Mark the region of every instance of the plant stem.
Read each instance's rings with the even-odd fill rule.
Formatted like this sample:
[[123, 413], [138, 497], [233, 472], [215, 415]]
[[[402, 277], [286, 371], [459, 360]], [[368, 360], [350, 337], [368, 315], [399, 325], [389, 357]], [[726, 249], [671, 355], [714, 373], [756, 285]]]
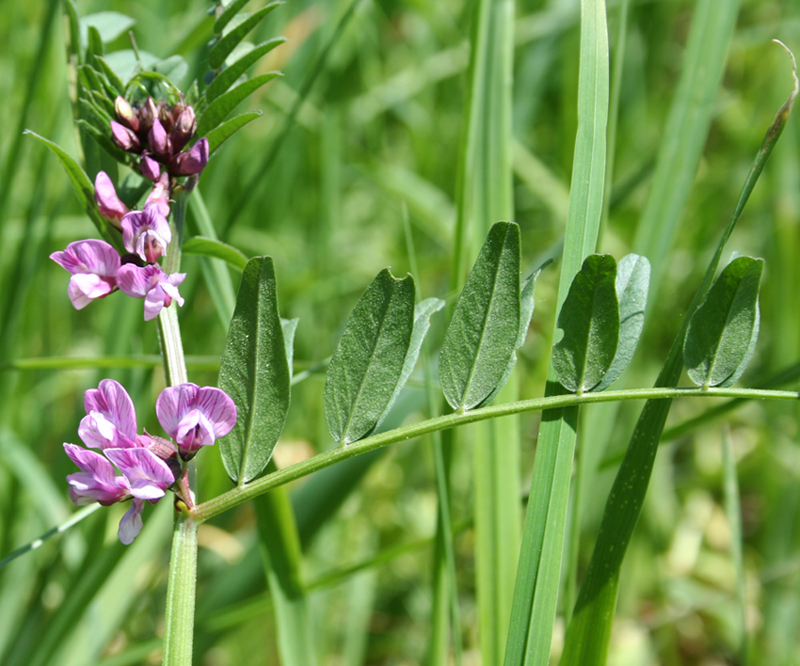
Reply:
[[[189, 511], [192, 506], [192, 491], [190, 487], [193, 475], [191, 464], [184, 470], [180, 485], [183, 502], [176, 497], [176, 508], [178, 512], [174, 526], [165, 615], [165, 632], [163, 649], [165, 666], [191, 666], [196, 588], [197, 548], [197, 524]], [[158, 317], [159, 339], [167, 387], [187, 383], [188, 379], [177, 312], [177, 303], [162, 309]], [[176, 197], [173, 209], [173, 240], [163, 263], [163, 270], [169, 274], [179, 272], [181, 256], [180, 246], [188, 193]]]
[[163, 661], [164, 666], [192, 666], [193, 635], [197, 560], [197, 524], [188, 512], [181, 512], [175, 522], [170, 563], [166, 604]]
[[519, 413], [575, 406], [585, 404], [629, 400], [671, 399], [683, 397], [724, 397], [758, 399], [800, 400], [800, 392], [757, 389], [676, 387], [678, 388], [648, 388], [584, 393], [580, 396], [573, 394], [550, 396], [475, 409], [461, 414], [453, 413], [420, 422], [375, 435], [349, 445], [328, 450], [309, 459], [282, 469], [242, 486], [238, 487], [196, 506], [191, 513], [196, 522], [202, 522], [268, 491], [344, 460], [395, 443], [412, 439], [422, 435], [466, 424]]

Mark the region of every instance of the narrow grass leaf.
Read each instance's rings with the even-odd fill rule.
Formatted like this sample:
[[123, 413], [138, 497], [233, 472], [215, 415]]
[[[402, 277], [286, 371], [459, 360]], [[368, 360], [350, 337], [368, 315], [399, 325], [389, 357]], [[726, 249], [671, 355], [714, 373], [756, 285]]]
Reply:
[[430, 320], [433, 314], [441, 310], [445, 305], [445, 301], [434, 297], [423, 300], [414, 307], [414, 323], [408, 348], [402, 370], [393, 395], [378, 423], [379, 424], [385, 419], [413, 371], [418, 359], [424, 341], [430, 327]]
[[261, 117], [264, 114], [259, 110], [254, 111], [241, 114], [224, 122], [206, 134], [209, 144], [209, 156], [213, 155], [220, 147], [223, 143], [244, 126], [257, 118]]
[[613, 361], [618, 345], [620, 322], [616, 286], [616, 263], [610, 255], [595, 255], [587, 257], [581, 270], [573, 281], [558, 318], [558, 325], [564, 332], [564, 338], [553, 348], [553, 364], [562, 385], [570, 391], [580, 393], [591, 390], [599, 384]]
[[220, 241], [200, 236], [195, 236], [187, 239], [182, 246], [182, 253], [216, 258], [222, 260], [240, 272], [244, 270], [248, 262], [247, 258], [240, 250]]
[[646, 258], [635, 254], [629, 254], [622, 258], [617, 265], [616, 290], [619, 303], [619, 340], [614, 360], [600, 383], [594, 390], [599, 391], [609, 387], [629, 365], [637, 346], [644, 324], [650, 276], [650, 264]]
[[55, 143], [27, 129], [24, 133], [29, 135], [41, 142], [51, 150], [64, 167], [81, 204], [87, 214], [95, 225], [102, 237], [119, 251], [125, 253], [119, 234], [112, 234], [108, 223], [100, 214], [94, 199], [94, 187], [86, 174], [78, 163], [65, 151]]
[[[566, 666], [591, 666], [605, 664], [607, 655], [616, 603], [620, 569], [635, 526], [641, 512], [656, 454], [672, 400], [650, 400], [644, 407], [635, 428], [607, 501], [594, 551], [576, 602], [572, 620], [567, 629], [562, 664]], [[744, 184], [730, 220], [722, 235], [699, 290], [695, 296], [656, 383], [656, 387], [676, 386], [683, 368], [683, 344], [689, 321], [711, 286], [725, 246], [788, 119], [800, 86], [795, 72], [795, 87], [772, 121]], [[736, 13], [738, 2], [726, 3], [728, 11]], [[719, 29], [725, 27], [716, 24], [712, 28]]]
[[290, 375], [277, 300], [277, 287], [272, 259], [268, 257], [250, 259], [243, 274], [235, 309], [220, 367], [219, 386], [229, 394], [236, 404], [238, 416], [236, 424], [230, 434], [220, 440], [220, 450], [225, 468], [233, 481], [243, 485], [259, 476], [269, 461], [283, 427], [290, 401]]
[[276, 77], [281, 75], [280, 72], [270, 72], [255, 77], [238, 85], [212, 102], [205, 111], [198, 121], [197, 130], [197, 136], [203, 137], [220, 125], [230, 112], [247, 97], [264, 84]]
[[336, 350], [331, 359], [327, 374], [324, 392], [325, 415], [331, 435], [335, 441], [345, 444], [358, 440], [372, 432], [378, 424], [392, 401], [401, 378], [410, 344], [414, 322], [415, 285], [412, 276], [397, 280], [387, 268], [380, 272], [360, 298], [348, 320]]
[[440, 380], [446, 399], [453, 409], [464, 411], [477, 406], [493, 392], [503, 377], [518, 339], [520, 323], [520, 281], [519, 277], [520, 247], [519, 226], [512, 222], [498, 222], [491, 229], [463, 289], [446, 332], [439, 363]]
[[[313, 666], [318, 663], [316, 645], [318, 633], [313, 630], [311, 615], [301, 577], [301, 550], [297, 527], [286, 487], [281, 487], [259, 497], [254, 502], [256, 510], [261, 551], [270, 595], [274, 607], [280, 663], [284, 666]], [[269, 467], [270, 471], [277, 469], [272, 461]]]
[[[549, 662], [560, 580], [570, 483], [573, 472], [578, 412], [576, 408], [543, 411], [531, 484], [531, 496], [537, 499], [527, 505], [504, 662], [505, 666], [546, 666]], [[609, 63], [606, 9], [604, 0], [581, 0], [581, 14], [578, 95], [578, 128], [575, 143], [567, 225], [557, 301], [558, 311], [567, 297], [569, 287], [587, 255], [595, 252], [602, 215], [606, 165], [606, 133], [609, 98]], [[555, 395], [563, 392], [551, 362], [545, 394]]]
[[233, 63], [220, 72], [209, 85], [205, 92], [205, 99], [209, 104], [229, 89], [245, 72], [252, 65], [264, 55], [286, 41], [286, 37], [276, 37], [265, 42], [257, 46]]
[[220, 68], [233, 50], [255, 26], [259, 23], [273, 10], [282, 3], [280, 2], [274, 2], [267, 5], [250, 16], [224, 36], [214, 45], [209, 53], [208, 60], [210, 67], [215, 70]]
[[754, 351], [759, 326], [758, 297], [761, 276], [763, 269], [764, 260], [740, 257], [729, 263], [709, 291], [704, 302], [698, 307], [690, 321], [684, 344], [684, 361], [690, 378], [701, 387], [730, 386], [741, 376]]

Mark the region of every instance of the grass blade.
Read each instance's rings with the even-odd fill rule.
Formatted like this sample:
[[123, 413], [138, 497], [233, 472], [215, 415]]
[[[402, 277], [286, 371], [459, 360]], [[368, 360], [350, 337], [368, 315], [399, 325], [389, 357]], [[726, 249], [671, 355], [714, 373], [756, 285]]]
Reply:
[[[572, 473], [578, 414], [575, 408], [543, 412], [531, 488], [531, 497], [538, 497], [538, 502], [529, 504], [526, 516], [504, 666], [542, 666], [548, 663], [558, 593], [570, 481]], [[578, 99], [578, 132], [576, 138], [568, 219], [558, 297], [558, 311], [564, 303], [571, 283], [586, 256], [595, 250], [603, 208], [609, 89], [609, 61], [605, 3], [601, 0], [583, 0], [581, 4], [581, 36]], [[545, 395], [553, 395], [560, 391], [552, 365]]]
[[[577, 600], [572, 620], [567, 630], [562, 663], [566, 666], [588, 666], [605, 663], [616, 602], [620, 568], [643, 504], [659, 443], [672, 400], [648, 401], [640, 416], [606, 504], [594, 552]], [[799, 89], [795, 72], [795, 89], [776, 115], [768, 131], [744, 184], [741, 194], [700, 287], [687, 313], [664, 366], [656, 382], [656, 386], [675, 386], [683, 370], [682, 351], [685, 332], [692, 315], [710, 289], [725, 246], [762, 171], [787, 121]]]

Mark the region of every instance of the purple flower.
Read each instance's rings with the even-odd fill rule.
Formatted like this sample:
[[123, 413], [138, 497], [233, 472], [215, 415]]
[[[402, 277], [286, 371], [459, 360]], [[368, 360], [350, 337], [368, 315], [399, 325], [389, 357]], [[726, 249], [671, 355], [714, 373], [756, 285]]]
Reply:
[[123, 235], [123, 244], [128, 251], [137, 254], [145, 261], [153, 263], [166, 254], [171, 238], [170, 226], [166, 218], [162, 213], [161, 201], [146, 204], [144, 211], [133, 211], [124, 216], [121, 223]]
[[157, 161], [147, 156], [143, 156], [140, 163], [140, 170], [142, 175], [146, 178], [152, 181], [157, 181], [160, 174], [160, 166]]
[[192, 382], [164, 389], [156, 401], [156, 411], [159, 421], [166, 432], [175, 440], [184, 459], [191, 459], [202, 446], [213, 445], [216, 439], [229, 433], [235, 424], [237, 416], [236, 408], [231, 398], [223, 390], [212, 387], [199, 387]]
[[110, 244], [100, 240], [87, 240], [70, 243], [65, 250], [52, 253], [49, 257], [72, 274], [68, 290], [69, 297], [75, 309], [81, 309], [87, 306], [92, 300], [105, 297], [114, 290], [117, 285], [116, 279], [121, 264], [119, 254]]
[[180, 295], [177, 288], [185, 278], [185, 274], [178, 273], [167, 275], [157, 265], [151, 264], [141, 268], [133, 264], [125, 264], [120, 269], [117, 276], [117, 282], [121, 291], [134, 298], [145, 298], [145, 320], [149, 321], [157, 316], [163, 307], [168, 307], [174, 298], [182, 307], [184, 300]]
[[113, 184], [109, 176], [105, 172], [101, 171], [96, 175], [95, 186], [95, 200], [102, 216], [110, 221], [119, 229], [122, 217], [129, 212], [128, 207], [118, 198]]
[[209, 160], [209, 143], [207, 138], [201, 138], [189, 151], [181, 153], [174, 158], [170, 165], [170, 172], [179, 176], [198, 174], [202, 172]]
[[119, 468], [129, 483], [130, 489], [130, 495], [139, 500], [156, 501], [165, 495], [166, 488], [175, 482], [175, 477], [167, 464], [146, 448], [137, 447], [132, 448], [106, 449], [104, 452], [107, 458]]
[[65, 442], [64, 449], [70, 459], [83, 471], [66, 476], [70, 487], [69, 492], [72, 500], [78, 506], [83, 506], [97, 501], [104, 506], [108, 506], [128, 497], [130, 493], [128, 481], [125, 477], [116, 476], [113, 466], [102, 455]]
[[134, 132], [123, 125], [115, 121], [110, 122], [112, 133], [112, 137], [115, 144], [120, 148], [126, 151], [132, 151], [140, 148], [140, 143], [138, 137]]
[[133, 402], [122, 385], [111, 379], [103, 379], [98, 388], [87, 390], [85, 394], [84, 405], [87, 416], [82, 419], [78, 432], [82, 440], [88, 447], [104, 449], [115, 448], [127, 448], [137, 446], [136, 435], [137, 425]]

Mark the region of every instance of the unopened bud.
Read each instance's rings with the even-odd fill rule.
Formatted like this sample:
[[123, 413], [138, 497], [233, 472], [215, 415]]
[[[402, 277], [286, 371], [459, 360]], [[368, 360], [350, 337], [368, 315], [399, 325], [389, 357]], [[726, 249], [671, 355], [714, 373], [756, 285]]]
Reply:
[[175, 151], [182, 149], [195, 133], [197, 126], [195, 112], [191, 106], [186, 106], [177, 118], [175, 125], [171, 134], [173, 149]]
[[112, 138], [116, 145], [123, 150], [128, 151], [137, 151], [140, 147], [140, 143], [138, 138], [134, 132], [116, 121], [111, 121]]
[[136, 113], [129, 103], [122, 96], [117, 96], [114, 103], [115, 112], [118, 119], [124, 125], [135, 132], [139, 129], [139, 120]]
[[95, 184], [95, 200], [102, 216], [110, 221], [119, 229], [122, 217], [128, 213], [129, 209], [117, 196], [113, 183], [108, 175], [104, 171], [99, 171], [96, 177]]
[[157, 181], [160, 174], [160, 166], [157, 161], [147, 156], [143, 156], [140, 165], [140, 173], [146, 178], [152, 181]]
[[148, 135], [148, 141], [151, 149], [157, 156], [169, 156], [171, 149], [169, 137], [164, 127], [159, 119], [155, 119]]
[[209, 159], [209, 146], [208, 139], [204, 137], [197, 142], [189, 151], [181, 153], [170, 163], [170, 172], [179, 176], [198, 174], [204, 169]]
[[140, 130], [148, 131], [152, 126], [154, 122], [158, 117], [158, 110], [154, 100], [149, 96], [139, 111], [140, 125]]

